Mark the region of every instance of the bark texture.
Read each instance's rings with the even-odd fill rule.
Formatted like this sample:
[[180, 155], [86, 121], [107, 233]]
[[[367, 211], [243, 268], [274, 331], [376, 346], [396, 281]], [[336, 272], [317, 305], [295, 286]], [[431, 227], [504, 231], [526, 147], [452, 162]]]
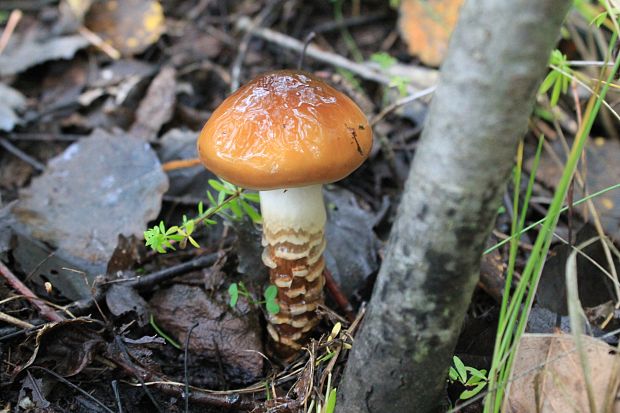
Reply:
[[465, 312], [478, 277], [481, 253], [496, 214], [500, 195], [512, 167], [517, 143], [524, 133], [533, 104], [537, 87], [543, 76], [550, 53], [558, 37], [559, 29], [571, 2], [567, 0], [470, 0], [465, 3], [446, 58], [441, 70], [440, 84], [434, 96], [426, 126], [415, 156], [391, 236], [386, 256], [376, 283], [364, 324], [356, 338], [339, 391], [338, 411], [349, 413], [374, 412], [432, 412], [438, 409], [447, 371]]

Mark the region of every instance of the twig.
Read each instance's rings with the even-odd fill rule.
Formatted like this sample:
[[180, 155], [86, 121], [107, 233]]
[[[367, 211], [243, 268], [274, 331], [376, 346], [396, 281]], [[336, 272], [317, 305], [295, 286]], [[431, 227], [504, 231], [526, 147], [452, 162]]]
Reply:
[[380, 113], [373, 117], [370, 123], [371, 126], [374, 126], [387, 115], [401, 107], [411, 103], [418, 99], [431, 94], [435, 92], [436, 86], [434, 85], [416, 93], [409, 95], [399, 99], [391, 104], [382, 109]]
[[253, 19], [249, 21], [249, 28], [244, 35], [238, 47], [238, 52], [231, 69], [231, 91], [236, 90], [240, 84], [241, 69], [251, 40], [254, 34], [254, 30], [265, 24], [267, 18], [271, 13], [275, 7], [280, 1], [276, 0], [268, 3], [258, 15]]
[[112, 46], [106, 42], [99, 36], [95, 33], [83, 26], [78, 27], [78, 32], [90, 43], [94, 46], [98, 48], [106, 54], [112, 59], [117, 60], [121, 58], [121, 53], [116, 49]]
[[339, 307], [344, 311], [346, 317], [349, 322], [351, 322], [355, 319], [355, 315], [352, 307], [345, 295], [344, 295], [335, 281], [330, 271], [325, 268], [324, 273], [327, 289], [330, 294]]
[[[130, 287], [135, 288], [140, 291], [145, 291], [160, 283], [192, 270], [214, 264], [220, 253], [211, 253], [177, 265], [172, 267], [155, 272], [145, 276], [140, 276], [124, 280], [117, 280], [113, 282], [119, 282]], [[93, 295], [95, 296], [74, 302], [65, 308], [77, 315], [83, 314], [91, 310], [95, 303], [104, 299], [105, 295], [103, 291], [99, 291]]]
[[0, 55], [4, 51], [17, 25], [21, 19], [23, 15], [22, 11], [18, 9], [12, 11], [9, 17], [4, 30], [0, 38]]
[[[312, 44], [308, 44], [306, 55], [318, 61], [348, 70], [365, 79], [389, 86], [392, 84], [392, 79], [371, 66], [366, 64], [356, 63], [344, 57], [334, 53], [324, 51]], [[292, 50], [298, 53], [302, 52], [304, 48], [303, 42], [281, 33], [267, 28], [253, 27], [250, 19], [246, 17], [240, 17], [237, 21], [236, 25], [238, 29], [248, 32], [267, 41], [275, 44], [286, 49]], [[416, 77], [420, 78], [427, 77], [432, 70], [419, 68], [414, 66], [408, 66], [407, 70], [412, 74], [412, 78]]]
[[24, 329], [28, 329], [34, 327], [34, 325], [24, 321], [5, 313], [0, 311], [0, 321], [11, 324]]
[[188, 159], [176, 160], [165, 162], [162, 166], [163, 171], [169, 171], [173, 170], [178, 169], [188, 168], [196, 166], [201, 165], [201, 161], [197, 157], [192, 159]]
[[0, 146], [4, 147], [8, 151], [23, 161], [31, 165], [35, 169], [39, 171], [45, 171], [45, 165], [38, 161], [15, 146], [11, 143], [4, 137], [0, 137]]
[[7, 281], [10, 286], [22, 295], [27, 298], [30, 303], [34, 306], [41, 315], [41, 316], [50, 321], [57, 322], [62, 321], [65, 319], [57, 313], [43, 301], [39, 298], [24, 284], [0, 261], [0, 273]]

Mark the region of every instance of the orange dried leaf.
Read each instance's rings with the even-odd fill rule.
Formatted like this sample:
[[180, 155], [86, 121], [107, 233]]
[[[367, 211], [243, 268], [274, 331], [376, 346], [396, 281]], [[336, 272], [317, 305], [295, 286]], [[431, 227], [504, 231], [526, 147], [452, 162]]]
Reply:
[[433, 66], [438, 66], [442, 61], [446, 53], [449, 39], [458, 19], [459, 11], [464, 0], [403, 0], [400, 5], [400, 15], [399, 26], [402, 37], [407, 44], [410, 53], [418, 56], [423, 63]]

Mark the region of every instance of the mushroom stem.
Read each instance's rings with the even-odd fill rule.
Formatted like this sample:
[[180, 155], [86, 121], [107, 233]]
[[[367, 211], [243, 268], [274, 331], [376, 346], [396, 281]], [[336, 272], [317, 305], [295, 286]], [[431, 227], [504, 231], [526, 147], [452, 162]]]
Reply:
[[326, 215], [322, 192], [322, 185], [314, 185], [305, 187], [260, 191], [261, 209], [263, 220], [263, 243], [264, 248], [262, 260], [269, 269], [271, 283], [278, 287], [277, 301], [280, 307], [280, 313], [268, 315], [268, 332], [272, 339], [283, 347], [283, 352], [299, 350], [304, 337], [319, 321], [315, 311], [319, 304], [323, 302], [324, 266], [323, 252], [326, 244], [324, 234]]

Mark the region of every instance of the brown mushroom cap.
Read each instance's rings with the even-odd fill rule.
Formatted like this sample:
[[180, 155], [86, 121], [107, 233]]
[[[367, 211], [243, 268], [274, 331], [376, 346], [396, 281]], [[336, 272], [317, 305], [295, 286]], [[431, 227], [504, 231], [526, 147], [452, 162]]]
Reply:
[[204, 127], [198, 140], [198, 153], [205, 167], [227, 181], [246, 188], [263, 190], [295, 187], [332, 182], [342, 179], [358, 168], [367, 157], [372, 145], [372, 132], [367, 119], [360, 109], [351, 99], [319, 79], [307, 73], [286, 70], [263, 74], [240, 88], [226, 99], [214, 112]]

